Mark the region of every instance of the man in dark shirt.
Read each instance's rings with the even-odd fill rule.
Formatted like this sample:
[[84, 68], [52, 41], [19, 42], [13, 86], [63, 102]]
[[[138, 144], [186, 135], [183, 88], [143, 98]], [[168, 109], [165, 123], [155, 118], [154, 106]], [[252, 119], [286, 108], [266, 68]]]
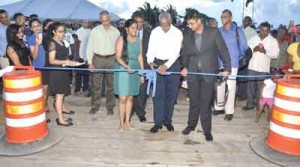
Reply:
[[[218, 55], [220, 55], [224, 66], [224, 70], [221, 74], [225, 77], [229, 76], [231, 68], [231, 59], [227, 47], [221, 34], [217, 28], [210, 28], [202, 24], [200, 13], [196, 10], [192, 10], [187, 13], [186, 18], [189, 28], [184, 33], [183, 44], [181, 52], [181, 58], [183, 69], [181, 73], [185, 78], [189, 72], [218, 73], [219, 68]], [[182, 132], [183, 135], [188, 135], [192, 131], [194, 131], [198, 122], [200, 116], [201, 123], [206, 141], [212, 141], [213, 137], [211, 133], [211, 107], [213, 102], [214, 92], [214, 87], [217, 77], [209, 76], [190, 75], [192, 76], [188, 76], [188, 83], [190, 103], [188, 125]]]

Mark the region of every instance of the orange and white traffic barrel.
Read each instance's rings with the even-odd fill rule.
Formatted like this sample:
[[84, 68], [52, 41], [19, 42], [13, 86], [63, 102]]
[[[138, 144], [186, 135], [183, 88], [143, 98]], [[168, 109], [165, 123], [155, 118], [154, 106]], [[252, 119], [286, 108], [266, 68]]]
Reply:
[[272, 111], [269, 130], [268, 135], [266, 142], [268, 146], [275, 150], [286, 154], [300, 156], [300, 74], [296, 75], [287, 75], [283, 78], [277, 81], [277, 85], [275, 94], [274, 103]]
[[16, 66], [12, 72], [6, 73], [3, 77], [3, 93], [5, 116], [5, 120], [6, 138], [7, 142], [12, 143], [26, 143], [34, 141], [40, 140], [45, 137], [48, 133], [44, 102], [43, 95], [43, 90], [41, 80], [41, 74], [39, 71], [35, 71], [32, 67], [28, 66]]

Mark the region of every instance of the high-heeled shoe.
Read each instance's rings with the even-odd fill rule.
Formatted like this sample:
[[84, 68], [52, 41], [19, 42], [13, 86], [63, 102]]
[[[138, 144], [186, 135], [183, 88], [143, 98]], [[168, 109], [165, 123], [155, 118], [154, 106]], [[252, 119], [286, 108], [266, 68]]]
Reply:
[[58, 119], [56, 119], [56, 121], [57, 125], [62, 126], [68, 127], [73, 125], [73, 123], [72, 122], [68, 122], [67, 124], [60, 123]]

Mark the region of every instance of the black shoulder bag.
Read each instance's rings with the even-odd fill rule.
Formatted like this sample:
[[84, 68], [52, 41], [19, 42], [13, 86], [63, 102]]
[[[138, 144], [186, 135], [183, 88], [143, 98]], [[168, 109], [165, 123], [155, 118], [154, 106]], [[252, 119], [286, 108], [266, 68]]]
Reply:
[[244, 68], [248, 67], [250, 59], [252, 58], [252, 51], [250, 47], [248, 47], [248, 49], [244, 52], [246, 53], [241, 53], [240, 44], [239, 36], [238, 31], [238, 27], [236, 27], [236, 33], [237, 41], [239, 52], [242, 55], [240, 59], [239, 60], [239, 70], [243, 70]]

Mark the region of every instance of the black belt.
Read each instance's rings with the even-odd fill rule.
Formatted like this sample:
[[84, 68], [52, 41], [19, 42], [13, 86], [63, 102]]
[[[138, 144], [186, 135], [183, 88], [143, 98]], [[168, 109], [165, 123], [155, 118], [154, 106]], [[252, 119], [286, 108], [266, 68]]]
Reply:
[[165, 63], [169, 60], [167, 59], [168, 60], [163, 60], [155, 58], [155, 61], [157, 61]]
[[107, 55], [102, 55], [94, 53], [94, 55], [100, 57], [107, 58], [115, 56], [115, 54]]

